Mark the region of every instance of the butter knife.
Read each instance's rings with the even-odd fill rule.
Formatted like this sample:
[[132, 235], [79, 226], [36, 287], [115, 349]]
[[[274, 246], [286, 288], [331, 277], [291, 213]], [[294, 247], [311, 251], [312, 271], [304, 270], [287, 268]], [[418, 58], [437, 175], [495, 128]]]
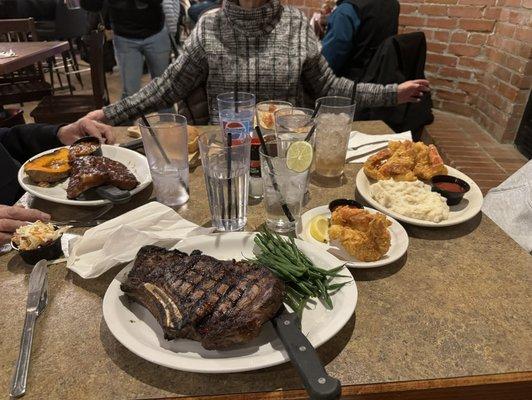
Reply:
[[332, 400], [340, 398], [341, 392], [341, 383], [336, 379], [327, 374], [316, 351], [310, 342], [302, 332], [300, 328], [300, 321], [299, 317], [296, 313], [290, 312], [282, 305], [277, 315], [272, 319], [272, 323], [288, 354], [294, 367], [298, 372], [308, 393], [311, 400]]
[[38, 316], [42, 314], [47, 304], [48, 294], [47, 276], [48, 264], [47, 260], [40, 260], [34, 267], [30, 275], [26, 310], [26, 314], [20, 347], [19, 354], [15, 368], [11, 388], [10, 395], [15, 398], [23, 396], [26, 391], [27, 380], [33, 336], [36, 321]]

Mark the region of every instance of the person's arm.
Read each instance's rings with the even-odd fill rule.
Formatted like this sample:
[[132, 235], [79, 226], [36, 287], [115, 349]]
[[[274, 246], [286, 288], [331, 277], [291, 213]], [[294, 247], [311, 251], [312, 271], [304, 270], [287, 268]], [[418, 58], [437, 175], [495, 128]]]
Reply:
[[179, 24], [180, 6], [179, 0], [163, 0], [162, 5], [163, 10], [165, 18], [165, 23], [168, 30], [171, 35], [174, 36], [179, 28]]
[[80, 0], [80, 5], [84, 10], [92, 12], [99, 12], [102, 10], [105, 0]]
[[348, 3], [342, 3], [337, 7], [329, 17], [328, 27], [325, 36], [322, 41], [322, 53], [331, 68], [336, 75], [342, 70], [350, 55], [357, 32], [360, 25], [360, 20], [353, 6]]
[[105, 121], [115, 125], [127, 120], [136, 118], [147, 113], [155, 111], [160, 108], [171, 107], [178, 100], [186, 98], [189, 93], [206, 81], [208, 70], [208, 64], [203, 46], [203, 40], [205, 19], [201, 19], [186, 41], [183, 50], [179, 56], [166, 70], [161, 76], [154, 79], [137, 93], [120, 101], [103, 108], [103, 114], [99, 111], [90, 113], [88, 117]]
[[8, 151], [11, 157], [21, 163], [23, 163], [36, 154], [46, 150], [61, 146], [62, 145], [57, 136], [59, 126], [55, 125], [41, 124], [28, 124], [15, 126], [11, 128], [0, 128], [0, 142], [4, 148]]

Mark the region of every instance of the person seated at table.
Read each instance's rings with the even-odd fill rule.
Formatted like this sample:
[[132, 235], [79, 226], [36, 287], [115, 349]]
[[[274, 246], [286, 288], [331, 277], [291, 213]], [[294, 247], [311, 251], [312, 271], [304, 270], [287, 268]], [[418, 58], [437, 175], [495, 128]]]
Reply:
[[34, 124], [20, 125], [10, 128], [0, 128], [0, 168], [2, 172], [0, 176], [0, 204], [7, 205], [13, 205], [24, 193], [18, 183], [17, 176], [18, 171], [23, 163], [36, 154], [53, 148], [71, 144], [76, 140], [87, 135], [98, 137], [102, 143], [112, 144], [115, 140], [110, 127], [87, 118], [82, 118], [76, 122], [62, 126], [42, 124]]
[[[321, 54], [319, 42], [302, 11], [293, 7], [283, 6], [279, 0], [224, 0], [221, 9], [204, 14], [186, 41], [183, 52], [166, 70], [162, 76], [154, 79], [137, 93], [102, 109], [89, 113], [88, 117], [113, 124], [118, 124], [163, 107], [168, 107], [178, 100], [186, 99], [196, 88], [205, 87], [207, 93], [211, 121], [218, 116], [215, 107], [217, 94], [237, 90], [255, 93], [257, 102], [270, 99], [286, 100], [295, 105], [312, 104], [316, 98], [333, 95], [350, 97], [360, 106], [393, 106], [399, 103], [418, 101], [429, 89], [427, 80], [408, 81], [401, 84], [384, 85], [364, 83], [356, 84], [348, 79], [336, 77]], [[304, 102], [305, 94], [311, 97], [311, 101]]]
[[355, 80], [361, 78], [367, 65], [383, 41], [389, 37], [396, 35], [398, 30], [398, 22], [400, 6], [398, 0], [337, 0], [337, 6], [327, 20], [327, 30], [322, 42], [322, 53], [336, 75]]

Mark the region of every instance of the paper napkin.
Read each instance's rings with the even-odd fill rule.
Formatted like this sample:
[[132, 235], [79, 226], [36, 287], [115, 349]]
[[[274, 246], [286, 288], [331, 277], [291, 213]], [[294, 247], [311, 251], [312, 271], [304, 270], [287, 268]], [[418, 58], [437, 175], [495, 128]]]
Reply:
[[67, 267], [84, 278], [96, 278], [117, 264], [129, 262], [134, 259], [139, 249], [146, 245], [157, 245], [167, 247], [172, 246], [184, 238], [212, 232], [213, 228], [203, 228], [183, 218], [172, 209], [157, 202], [151, 202], [100, 225], [90, 229], [79, 239], [70, 244], [71, 248], [67, 263]]
[[0, 51], [0, 58], [9, 58], [16, 57], [16, 53], [11, 49], [10, 49], [6, 51]]
[[[365, 145], [355, 150], [348, 149], [346, 159], [347, 163], [364, 163], [367, 159], [369, 157], [384, 146], [386, 146], [386, 143], [380, 143], [383, 141], [412, 140], [411, 130], [401, 133], [378, 135], [372, 135], [366, 134], [356, 131], [352, 131], [348, 147], [351, 148]], [[376, 144], [371, 144], [369, 143], [380, 142]]]

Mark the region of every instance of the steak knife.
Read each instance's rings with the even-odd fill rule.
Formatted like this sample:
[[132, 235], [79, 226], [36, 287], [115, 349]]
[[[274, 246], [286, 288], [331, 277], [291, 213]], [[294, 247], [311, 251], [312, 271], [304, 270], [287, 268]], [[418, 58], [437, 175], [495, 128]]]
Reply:
[[299, 318], [297, 314], [289, 311], [282, 305], [279, 313], [271, 320], [290, 358], [293, 365], [298, 372], [309, 395], [311, 400], [327, 400], [338, 399], [341, 394], [341, 386], [340, 381], [328, 375], [323, 366], [315, 349], [306, 337], [301, 331]]
[[12, 381], [10, 395], [16, 398], [24, 395], [26, 391], [27, 377], [29, 366], [33, 336], [35, 324], [38, 316], [42, 314], [46, 306], [48, 297], [47, 290], [47, 280], [48, 262], [45, 260], [40, 260], [34, 267], [30, 275], [25, 321], [21, 341], [18, 359], [15, 368]]

